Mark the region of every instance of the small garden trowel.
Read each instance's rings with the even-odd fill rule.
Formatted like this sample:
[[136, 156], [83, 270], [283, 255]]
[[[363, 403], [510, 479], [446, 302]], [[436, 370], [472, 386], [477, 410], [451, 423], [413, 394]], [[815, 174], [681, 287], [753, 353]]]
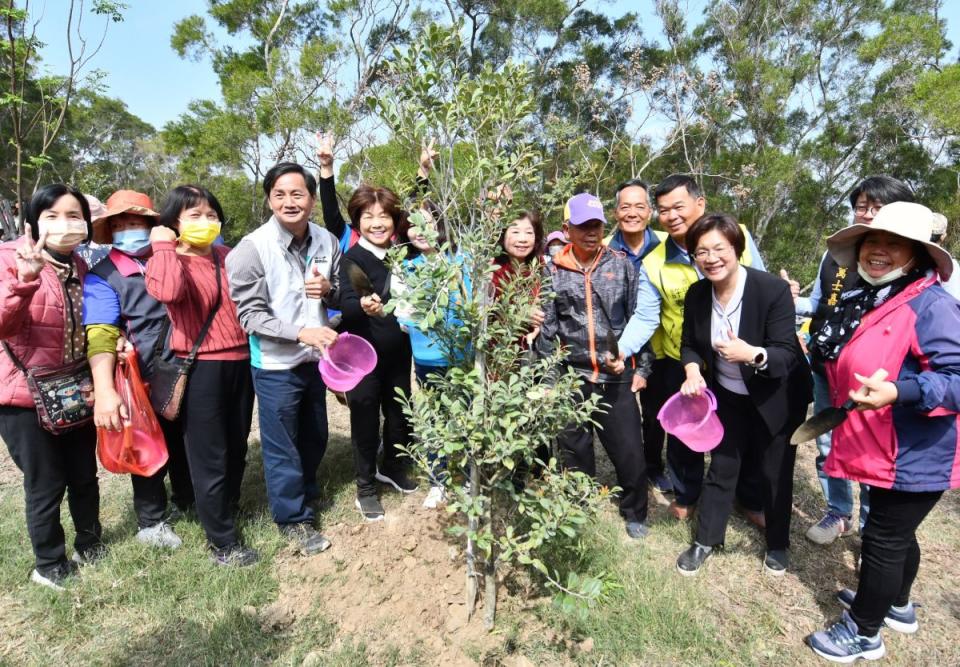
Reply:
[[[848, 399], [839, 407], [830, 407], [819, 412], [807, 420], [795, 430], [790, 440], [790, 445], [796, 445], [806, 442], [832, 430], [845, 420], [849, 411], [855, 408], [856, 402], [852, 399]], [[870, 378], [874, 380], [884, 381], [889, 373], [884, 369], [877, 369]]]
[[347, 269], [348, 278], [355, 292], [361, 297], [372, 296], [375, 292], [374, 288], [369, 278], [363, 270], [355, 262], [349, 262]]

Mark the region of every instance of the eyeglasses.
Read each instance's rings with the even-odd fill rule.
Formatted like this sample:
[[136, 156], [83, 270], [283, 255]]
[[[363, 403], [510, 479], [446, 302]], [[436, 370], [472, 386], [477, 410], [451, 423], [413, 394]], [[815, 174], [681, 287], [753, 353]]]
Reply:
[[730, 245], [726, 246], [716, 247], [712, 249], [701, 249], [696, 251], [693, 256], [695, 260], [700, 261], [706, 260], [709, 257], [719, 258], [728, 254], [733, 249]]
[[882, 207], [884, 205], [875, 205], [871, 206], [863, 205], [858, 205], [854, 207], [855, 214], [861, 217], [866, 215], [875, 216]]

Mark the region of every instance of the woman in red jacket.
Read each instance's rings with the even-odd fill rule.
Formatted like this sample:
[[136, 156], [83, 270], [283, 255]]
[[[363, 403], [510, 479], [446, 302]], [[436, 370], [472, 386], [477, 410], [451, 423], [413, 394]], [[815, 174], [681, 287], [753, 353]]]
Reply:
[[[855, 267], [861, 279], [844, 294], [811, 344], [825, 360], [833, 405], [838, 406], [850, 399], [856, 407], [832, 433], [832, 447], [824, 468], [828, 475], [869, 484], [871, 509], [862, 534], [862, 562], [857, 590], [841, 589], [837, 599], [846, 609], [838, 623], [808, 638], [813, 651], [829, 660], [846, 663], [860, 658], [879, 659], [886, 651], [879, 633], [881, 626], [905, 633], [917, 632], [918, 625], [910, 594], [921, 558], [915, 532], [946, 490], [960, 486], [960, 341], [960, 303], [942, 289], [936, 275], [946, 282], [952, 271], [951, 256], [930, 240], [933, 219], [930, 209], [914, 203], [896, 202], [882, 207], [870, 225], [856, 223], [828, 238], [828, 250], [840, 266]], [[879, 369], [887, 373], [886, 380], [877, 376]]]
[[[205, 531], [215, 564], [226, 566], [245, 566], [258, 562], [258, 554], [240, 543], [234, 519], [239, 501], [252, 416], [253, 394], [247, 337], [239, 323], [235, 303], [231, 300], [224, 262], [230, 248], [213, 244], [220, 233], [224, 216], [220, 203], [212, 193], [198, 186], [182, 185], [170, 192], [150, 237], [153, 253], [146, 266], [146, 292], [167, 306], [172, 328], [169, 347], [181, 359], [188, 357], [200, 339], [181, 409], [185, 446], [193, 483], [198, 517]], [[201, 339], [201, 331], [213, 312], [211, 323]]]
[[[519, 217], [512, 221], [501, 233], [498, 243], [502, 251], [493, 261], [496, 268], [491, 277], [495, 298], [500, 299], [511, 281], [518, 276], [528, 277], [532, 274], [539, 275], [543, 265], [543, 247], [544, 231], [541, 214], [534, 210], [520, 212]], [[520, 344], [523, 349], [529, 349], [538, 335], [544, 319], [544, 313], [537, 303], [539, 292], [539, 284], [535, 284], [532, 289], [531, 320], [530, 330], [520, 339]]]
[[[104, 555], [99, 518], [99, 494], [95, 453], [96, 433], [92, 421], [79, 428], [55, 435], [41, 427], [25, 375], [10, 354], [28, 369], [60, 367], [86, 358], [86, 339], [82, 319], [81, 274], [85, 266], [74, 256], [74, 249], [90, 237], [90, 206], [79, 191], [59, 183], [38, 189], [26, 209], [26, 234], [19, 240], [0, 245], [0, 335], [6, 348], [0, 355], [0, 434], [18, 468], [23, 472], [27, 526], [36, 560], [30, 581], [59, 590], [77, 570], [77, 565], [96, 561]], [[65, 492], [76, 532], [73, 559], [66, 560], [65, 538], [60, 519], [60, 506]]]

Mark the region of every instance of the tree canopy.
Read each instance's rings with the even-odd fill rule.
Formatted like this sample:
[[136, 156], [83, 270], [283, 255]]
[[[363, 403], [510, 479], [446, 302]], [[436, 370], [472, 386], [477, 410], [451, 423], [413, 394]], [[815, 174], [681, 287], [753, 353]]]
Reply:
[[[177, 54], [213, 68], [220, 81], [219, 98], [196, 101], [179, 117], [157, 130], [134, 116], [121, 101], [102, 96], [96, 76], [82, 74], [97, 43], [90, 35], [67, 72], [58, 77], [41, 76], [30, 5], [9, 0], [2, 12], [11, 36], [0, 50], [4, 78], [0, 120], [6, 137], [0, 194], [22, 200], [38, 182], [65, 179], [102, 197], [118, 187], [140, 187], [157, 198], [178, 182], [204, 182], [220, 196], [231, 220], [228, 236], [235, 239], [263, 219], [262, 176], [276, 160], [292, 159], [315, 165], [312, 138], [317, 129], [333, 134], [344, 160], [339, 181], [345, 192], [364, 179], [403, 189], [414, 169], [415, 141], [444, 130], [433, 109], [443, 107], [442, 93], [423, 83], [421, 137], [395, 135], [381, 103], [395, 87], [390, 66], [432, 23], [455, 28], [463, 38], [466, 76], [524, 65], [532, 83], [528, 89], [500, 91], [532, 106], [524, 138], [540, 152], [539, 171], [512, 186], [522, 202], [545, 210], [549, 227], [559, 227], [559, 204], [573, 193], [589, 189], [610, 202], [616, 183], [634, 176], [654, 183], [673, 171], [694, 174], [708, 194], [708, 209], [729, 211], [752, 229], [769, 263], [811, 280], [826, 234], [850, 221], [845, 195], [862, 176], [886, 172], [911, 184], [920, 200], [954, 220], [960, 215], [958, 153], [960, 106], [956, 92], [960, 64], [953, 62], [940, 0], [728, 0], [707, 4], [701, 15], [687, 14], [680, 0], [656, 0], [650, 13], [613, 14], [607, 4], [582, 0], [537, 0], [521, 3], [454, 0], [207, 0], [205, 11], [181, 18], [169, 39]], [[123, 3], [71, 3], [72, 11], [97, 12], [105, 24], [122, 18]]]

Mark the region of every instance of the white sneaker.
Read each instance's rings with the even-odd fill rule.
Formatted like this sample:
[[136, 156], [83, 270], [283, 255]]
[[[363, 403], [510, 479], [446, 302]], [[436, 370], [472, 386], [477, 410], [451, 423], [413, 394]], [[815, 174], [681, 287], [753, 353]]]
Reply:
[[444, 486], [431, 486], [429, 491], [421, 507], [428, 509], [435, 509], [446, 502], [446, 496]]
[[168, 523], [161, 521], [153, 526], [146, 528], [140, 529], [136, 535], [137, 540], [146, 545], [159, 548], [163, 548], [176, 549], [182, 545], [182, 540]]

